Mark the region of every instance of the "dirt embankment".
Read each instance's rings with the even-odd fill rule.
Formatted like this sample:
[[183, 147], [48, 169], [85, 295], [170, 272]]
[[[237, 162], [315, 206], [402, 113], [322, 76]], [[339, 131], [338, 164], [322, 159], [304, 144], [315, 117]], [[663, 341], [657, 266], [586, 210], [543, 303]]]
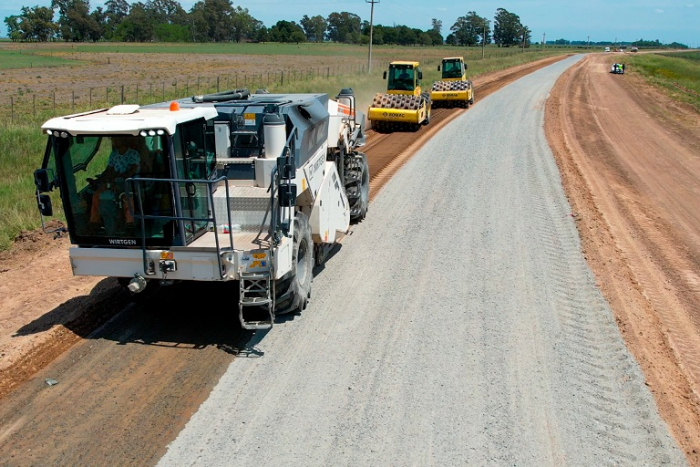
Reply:
[[632, 73], [613, 75], [608, 72], [615, 58], [608, 55], [591, 55], [563, 75], [551, 93], [546, 110], [546, 133], [556, 158], [581, 237], [584, 253], [614, 314], [627, 346], [641, 365], [662, 415], [692, 465], [700, 465], [700, 283], [700, 158], [700, 116], [691, 109], [675, 103], [644, 83], [641, 77]]

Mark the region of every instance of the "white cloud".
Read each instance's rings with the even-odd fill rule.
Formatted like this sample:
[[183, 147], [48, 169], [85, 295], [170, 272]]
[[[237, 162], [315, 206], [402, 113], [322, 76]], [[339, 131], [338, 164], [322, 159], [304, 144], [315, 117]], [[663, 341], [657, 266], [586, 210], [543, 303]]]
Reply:
[[436, 9], [439, 11], [448, 11], [448, 9], [443, 7], [441, 7]]
[[662, 9], [655, 9], [655, 12], [660, 14], [665, 12], [664, 11], [663, 9]]

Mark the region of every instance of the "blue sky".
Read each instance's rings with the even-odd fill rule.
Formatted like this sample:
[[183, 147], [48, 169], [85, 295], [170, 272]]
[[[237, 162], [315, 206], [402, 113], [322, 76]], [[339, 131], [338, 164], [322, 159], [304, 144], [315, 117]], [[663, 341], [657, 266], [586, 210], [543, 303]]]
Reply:
[[[600, 41], [632, 41], [642, 38], [648, 40], [659, 40], [664, 43], [679, 42], [695, 47], [700, 47], [700, 0], [587, 0], [574, 2], [563, 0], [462, 1], [456, 0], [379, 0], [374, 9], [374, 24], [403, 25], [424, 30], [431, 28], [431, 18], [441, 19], [443, 26], [442, 35], [446, 36], [457, 18], [473, 10], [479, 15], [492, 19], [497, 8], [501, 7], [520, 16], [521, 22], [531, 28], [533, 41], [541, 41], [544, 33], [547, 40], [566, 39]], [[345, 11], [356, 14], [364, 20], [370, 19], [370, 4], [362, 0], [234, 0], [232, 4], [248, 9], [251, 15], [269, 27], [279, 20], [298, 21], [305, 15], [313, 16]], [[19, 14], [22, 6], [50, 6], [50, 0], [0, 0], [0, 21], [8, 16]], [[180, 0], [184, 10], [189, 10], [196, 0]], [[102, 0], [91, 0], [91, 9], [104, 4]], [[3, 21], [0, 25], [0, 35], [6, 36], [7, 31]]]

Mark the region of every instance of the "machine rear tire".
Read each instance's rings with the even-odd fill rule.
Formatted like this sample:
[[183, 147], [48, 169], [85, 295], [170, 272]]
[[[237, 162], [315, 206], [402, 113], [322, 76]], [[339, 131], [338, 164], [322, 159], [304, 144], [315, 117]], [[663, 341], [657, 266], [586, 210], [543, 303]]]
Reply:
[[275, 313], [279, 315], [300, 311], [306, 308], [311, 291], [311, 285], [314, 263], [314, 248], [311, 235], [311, 230], [307, 216], [298, 211], [294, 219], [293, 247], [292, 256], [292, 270], [276, 283], [276, 290]]
[[345, 168], [345, 191], [350, 207], [350, 221], [356, 223], [362, 221], [366, 216], [369, 204], [369, 169], [366, 156], [364, 153], [359, 152], [350, 157], [346, 157]]

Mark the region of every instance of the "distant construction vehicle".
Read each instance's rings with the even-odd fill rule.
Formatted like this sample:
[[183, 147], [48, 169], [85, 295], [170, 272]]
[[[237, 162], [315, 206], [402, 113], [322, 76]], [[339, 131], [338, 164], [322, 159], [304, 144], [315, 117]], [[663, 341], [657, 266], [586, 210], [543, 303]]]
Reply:
[[441, 64], [437, 69], [442, 72], [442, 80], [433, 83], [431, 91], [432, 108], [447, 107], [458, 107], [467, 108], [474, 103], [474, 92], [473, 83], [467, 79], [466, 73], [467, 65], [464, 61], [463, 57], [447, 57], [442, 60]]
[[[354, 92], [344, 88], [334, 101], [325, 94], [251, 94], [246, 90], [228, 91], [145, 106], [125, 105], [51, 119], [41, 127], [49, 137], [42, 167], [34, 172], [38, 204], [42, 216], [52, 216], [50, 190], [59, 189], [71, 241], [70, 262], [74, 275], [113, 276], [132, 293], [141, 293], [152, 280], [166, 285], [174, 281], [238, 281], [238, 315], [244, 329], [266, 329], [273, 325], [275, 315], [304, 309], [310, 296], [313, 268], [348, 229], [351, 221], [361, 221], [367, 213], [369, 201], [369, 176], [366, 156], [358, 150], [364, 143], [364, 115], [356, 109]], [[217, 297], [198, 297], [199, 302], [212, 299], [224, 306], [235, 306], [224, 291]]]
[[430, 113], [431, 105], [430, 94], [421, 90], [421, 81], [423, 77], [418, 62], [406, 61], [395, 61], [389, 64], [389, 70], [384, 72], [383, 79], [388, 79], [387, 86], [387, 92], [375, 94], [373, 101], [368, 110], [368, 118], [371, 123], [371, 128], [381, 133], [389, 133], [395, 131], [416, 131], [423, 125], [427, 125], [430, 121]]
[[611, 67], [610, 73], [617, 74], [624, 74], [625, 72], [625, 64], [618, 63], [614, 63]]

